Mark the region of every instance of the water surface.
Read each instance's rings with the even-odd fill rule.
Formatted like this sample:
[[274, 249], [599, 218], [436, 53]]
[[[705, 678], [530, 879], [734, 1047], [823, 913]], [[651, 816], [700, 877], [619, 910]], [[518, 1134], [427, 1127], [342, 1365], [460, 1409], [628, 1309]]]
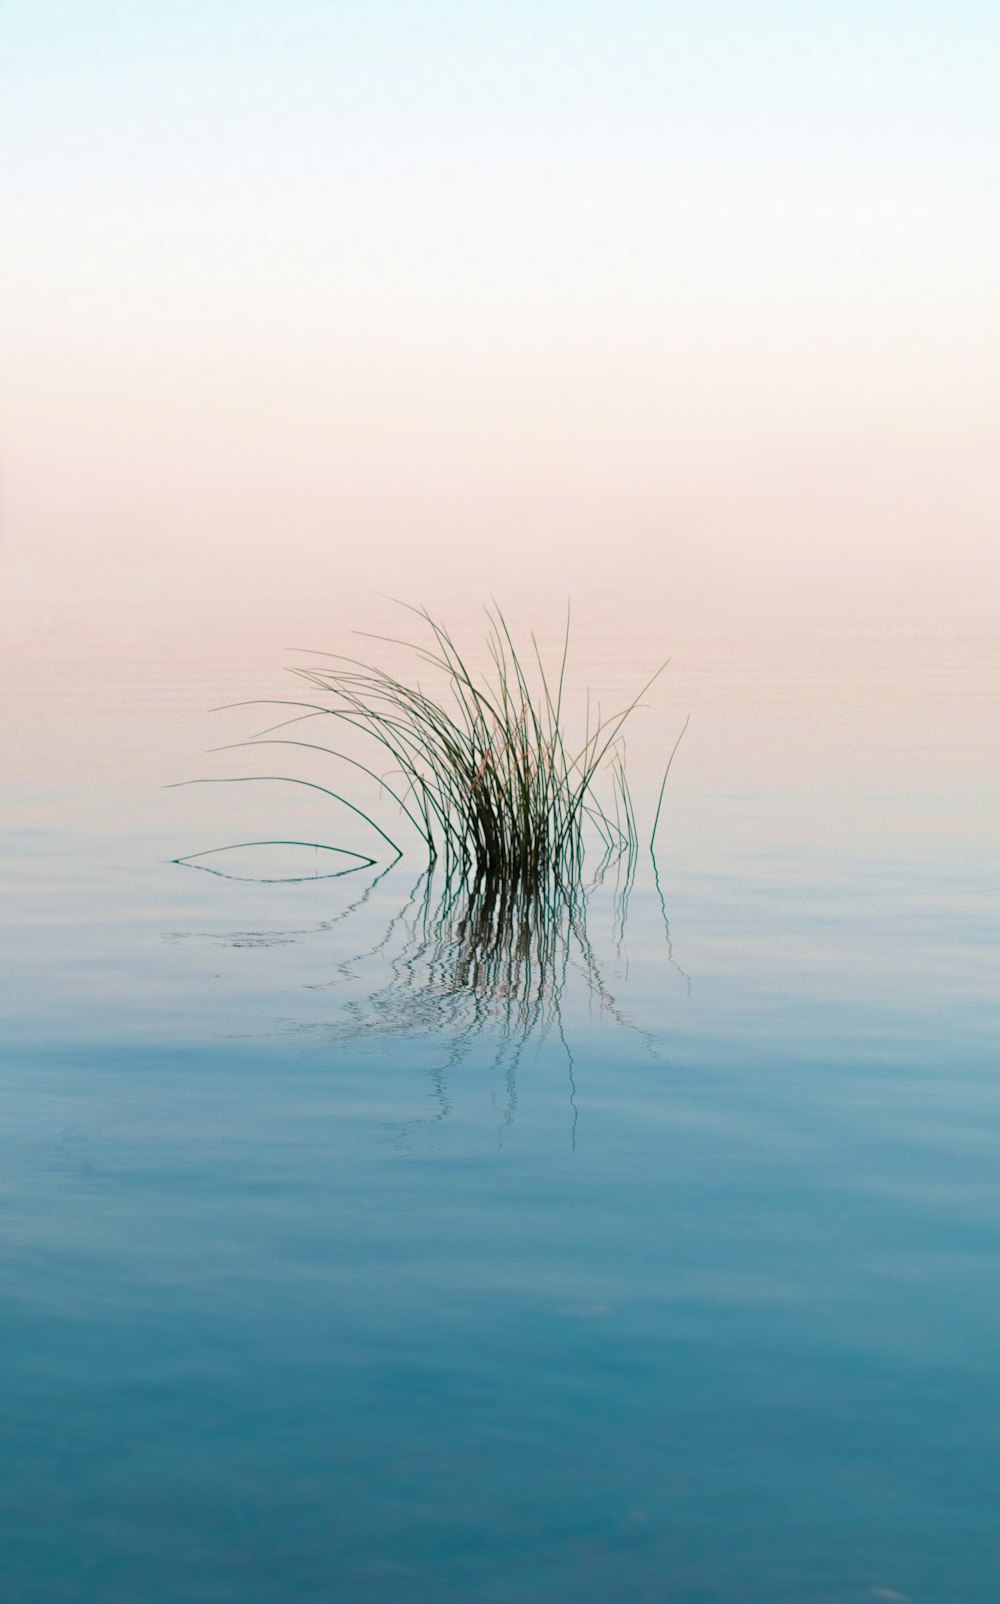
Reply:
[[[790, 1604], [994, 1604], [1000, 1561], [995, 1512], [1000, 1502], [1000, 1100], [996, 1056], [995, 655], [981, 632], [717, 641], [679, 653], [669, 690], [671, 717], [694, 716], [673, 776], [657, 886], [643, 863], [625, 920], [612, 883], [592, 894], [584, 948], [570, 939], [557, 998], [529, 1017], [427, 939], [418, 856], [385, 873], [257, 885], [173, 865], [176, 854], [279, 832], [355, 847], [319, 802], [255, 787], [160, 791], [163, 782], [207, 772], [203, 748], [252, 725], [210, 726], [203, 709], [244, 689], [225, 660], [178, 675], [168, 659], [82, 685], [64, 660], [22, 672], [8, 730], [3, 1173], [3, 1594], [21, 1604], [467, 1603]], [[587, 643], [595, 674], [634, 683], [630, 655], [611, 637]], [[253, 688], [283, 694], [275, 663], [258, 654]]]

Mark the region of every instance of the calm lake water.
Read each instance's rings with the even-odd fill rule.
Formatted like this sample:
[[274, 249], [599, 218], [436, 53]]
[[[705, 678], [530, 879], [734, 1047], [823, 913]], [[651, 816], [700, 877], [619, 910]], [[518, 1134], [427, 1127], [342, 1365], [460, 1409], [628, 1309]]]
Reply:
[[[206, 773], [325, 773], [294, 757], [201, 754], [269, 722], [251, 710], [207, 718], [212, 703], [286, 691], [270, 642], [177, 672], [166, 649], [133, 640], [84, 673], [64, 642], [14, 665], [7, 748], [3, 1054], [2, 1595], [11, 1604], [746, 1604], [995, 1604], [1000, 1584], [1000, 1081], [997, 1062], [996, 643], [972, 626], [682, 641], [664, 688], [653, 753], [634, 735], [637, 786], [646, 815], [661, 744], [693, 713], [671, 778], [656, 886], [644, 861], [627, 910], [609, 883], [592, 894], [584, 933], [559, 932], [559, 996], [523, 1011], [511, 976], [480, 979], [424, 903], [416, 853], [385, 874], [260, 885], [172, 864], [177, 854], [275, 834], [350, 846], [359, 842], [315, 795], [273, 785], [159, 787]], [[633, 685], [652, 655], [610, 634], [580, 645], [578, 678]]]

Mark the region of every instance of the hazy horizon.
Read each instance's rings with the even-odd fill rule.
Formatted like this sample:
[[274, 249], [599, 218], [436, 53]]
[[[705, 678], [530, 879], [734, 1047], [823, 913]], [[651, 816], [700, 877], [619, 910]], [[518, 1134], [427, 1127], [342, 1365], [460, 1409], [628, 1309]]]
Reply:
[[550, 610], [565, 593], [702, 621], [984, 610], [998, 578], [994, 435], [1000, 322], [995, 270], [1000, 220], [992, 131], [1000, 23], [986, 7], [662, 6], [246, 5], [40, 4], [4, 7], [0, 92], [5, 230], [0, 438], [4, 487], [2, 564], [43, 589], [47, 566], [156, 614], [196, 591], [195, 616], [313, 605], [318, 588], [397, 589], [430, 603], [453, 587]]

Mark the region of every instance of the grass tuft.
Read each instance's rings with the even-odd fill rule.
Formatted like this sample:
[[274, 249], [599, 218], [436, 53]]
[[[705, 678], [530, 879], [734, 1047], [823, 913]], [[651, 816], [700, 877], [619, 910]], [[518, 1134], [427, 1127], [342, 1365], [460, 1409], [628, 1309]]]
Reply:
[[309, 718], [330, 718], [367, 737], [389, 764], [389, 775], [342, 752], [314, 743], [279, 736], [280, 743], [327, 751], [377, 780], [424, 842], [430, 865], [442, 864], [446, 878], [499, 885], [526, 896], [581, 883], [587, 836], [591, 831], [601, 843], [605, 862], [624, 857], [631, 868], [638, 848], [636, 820], [623, 761], [622, 727], [666, 664], [662, 665], [627, 706], [606, 718], [587, 710], [585, 727], [574, 742], [565, 730], [565, 691], [570, 629], [569, 611], [557, 673], [547, 673], [534, 634], [529, 657], [518, 652], [502, 610], [487, 606], [489, 670], [473, 674], [449, 631], [423, 607], [406, 607], [426, 628], [422, 642], [372, 636], [408, 648], [420, 670], [431, 672], [432, 688], [402, 680], [383, 668], [338, 654], [327, 655], [323, 665], [292, 670], [311, 686], [318, 699], [288, 704], [301, 710], [261, 736]]

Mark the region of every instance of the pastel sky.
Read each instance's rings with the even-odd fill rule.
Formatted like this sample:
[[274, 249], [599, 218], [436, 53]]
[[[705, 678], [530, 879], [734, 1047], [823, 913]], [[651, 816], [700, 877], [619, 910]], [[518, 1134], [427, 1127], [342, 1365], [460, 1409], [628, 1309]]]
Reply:
[[974, 590], [995, 579], [996, 425], [1000, 367], [1000, 12], [994, 3], [742, 2], [312, 0], [8, 0], [0, 6], [0, 212], [3, 218], [0, 414], [8, 544], [66, 560], [103, 553], [329, 553], [365, 582], [467, 562], [484, 583], [511, 554], [561, 576], [569, 564], [600, 573], [626, 559], [644, 574], [728, 572], [769, 585], [791, 576], [888, 584], [906, 567], [935, 585], [957, 571]]

